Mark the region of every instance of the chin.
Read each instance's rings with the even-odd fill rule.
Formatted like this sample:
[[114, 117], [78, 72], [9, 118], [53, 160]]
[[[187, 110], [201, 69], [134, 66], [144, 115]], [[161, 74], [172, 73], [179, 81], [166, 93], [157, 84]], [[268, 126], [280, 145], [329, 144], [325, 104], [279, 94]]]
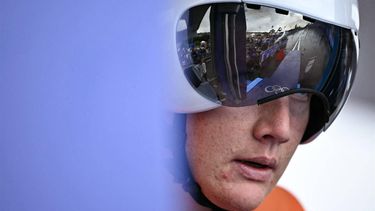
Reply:
[[255, 182], [251, 182], [251, 183], [231, 185], [227, 187], [219, 188], [212, 190], [206, 190], [202, 186], [203, 193], [210, 201], [219, 207], [231, 211], [250, 211], [254, 209], [259, 206], [269, 192], [264, 184], [260, 184]]

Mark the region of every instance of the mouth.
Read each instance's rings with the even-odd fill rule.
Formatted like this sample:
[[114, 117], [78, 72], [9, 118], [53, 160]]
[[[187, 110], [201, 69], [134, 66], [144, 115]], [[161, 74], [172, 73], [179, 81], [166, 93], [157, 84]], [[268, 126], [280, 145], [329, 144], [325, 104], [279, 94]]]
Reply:
[[265, 169], [270, 168], [269, 166], [254, 162], [251, 161], [241, 160], [236, 161], [239, 162], [245, 165], [255, 168], [261, 169]]
[[255, 157], [257, 158], [243, 159], [235, 159], [235, 162], [237, 162], [247, 166], [259, 169], [275, 169], [276, 165], [276, 159], [272, 158], [260, 157]]
[[274, 171], [277, 165], [276, 159], [264, 157], [254, 157], [256, 158], [244, 159], [235, 159], [234, 162], [236, 166], [238, 171], [245, 179], [255, 181], [263, 182], [270, 181], [272, 177]]

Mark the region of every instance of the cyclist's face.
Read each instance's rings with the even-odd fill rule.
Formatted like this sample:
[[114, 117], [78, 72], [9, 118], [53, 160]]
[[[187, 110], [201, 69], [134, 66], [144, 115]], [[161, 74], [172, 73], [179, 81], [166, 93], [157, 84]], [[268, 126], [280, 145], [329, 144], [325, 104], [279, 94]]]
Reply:
[[293, 95], [275, 100], [259, 106], [235, 107], [221, 107], [210, 111], [188, 115], [187, 120], [187, 134], [186, 151], [190, 167], [195, 180], [200, 186], [205, 196], [216, 205], [227, 210], [251, 210], [260, 204], [263, 199], [272, 189], [280, 178], [297, 147], [304, 133], [308, 121], [310, 98], [303, 95]]

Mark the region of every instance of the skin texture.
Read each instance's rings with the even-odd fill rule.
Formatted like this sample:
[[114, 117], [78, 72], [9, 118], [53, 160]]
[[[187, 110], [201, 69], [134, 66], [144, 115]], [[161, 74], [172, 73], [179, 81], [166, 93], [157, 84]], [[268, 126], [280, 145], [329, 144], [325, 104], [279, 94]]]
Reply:
[[[300, 94], [294, 94], [264, 104], [244, 107], [221, 107], [205, 112], [188, 115], [186, 127], [187, 134], [186, 153], [193, 177], [200, 186], [204, 195], [212, 202], [218, 206], [227, 210], [233, 210], [248, 211], [256, 208], [274, 187], [286, 168], [302, 137], [308, 121], [310, 96]], [[259, 157], [274, 159], [276, 163], [271, 172], [271, 176], [265, 181], [256, 181], [243, 175], [238, 167], [238, 159], [248, 158]]]

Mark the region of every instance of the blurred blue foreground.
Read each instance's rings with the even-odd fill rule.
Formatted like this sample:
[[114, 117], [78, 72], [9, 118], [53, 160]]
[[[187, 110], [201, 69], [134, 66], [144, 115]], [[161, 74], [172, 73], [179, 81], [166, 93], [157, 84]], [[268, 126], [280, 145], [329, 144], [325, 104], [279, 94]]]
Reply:
[[162, 2], [154, 3], [150, 1], [119, 1], [105, 0], [62, 1], [48, 0], [20, 1], [0, 0], [0, 211], [59, 211], [148, 210], [165, 210], [166, 204], [163, 180], [159, 170], [164, 168], [160, 161], [160, 141], [163, 134], [161, 128], [159, 81], [161, 76], [158, 70], [158, 50], [162, 44], [155, 41], [160, 39], [162, 28], [158, 26], [158, 11], [162, 10]]

